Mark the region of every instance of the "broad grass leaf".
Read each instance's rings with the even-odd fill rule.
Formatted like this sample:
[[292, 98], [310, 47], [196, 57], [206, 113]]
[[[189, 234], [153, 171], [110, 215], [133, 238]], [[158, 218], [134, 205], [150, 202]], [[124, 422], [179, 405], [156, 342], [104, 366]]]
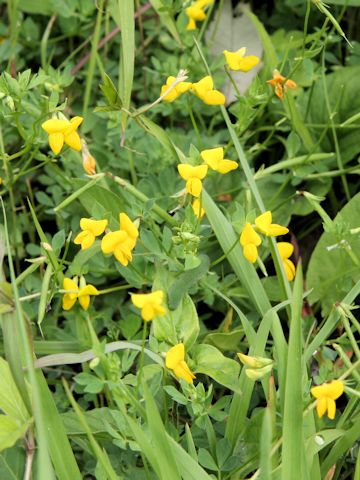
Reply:
[[0, 453], [0, 479], [17, 480], [23, 478], [25, 463], [25, 452], [24, 448], [19, 446], [15, 446], [4, 451]]
[[25, 422], [30, 419], [28, 412], [12, 376], [8, 363], [4, 359], [0, 357], [0, 409], [7, 415], [21, 422]]
[[339, 233], [337, 235], [327, 232], [323, 233], [314, 250], [311, 256], [307, 272], [307, 288], [314, 288], [308, 298], [312, 304], [320, 300], [324, 314], [328, 313], [335, 302], [340, 301], [357, 281], [360, 280], [360, 272], [359, 267], [354, 264], [346, 250], [347, 246], [351, 247], [353, 253], [360, 259], [360, 241], [358, 233], [351, 235], [349, 232], [350, 228], [360, 227], [360, 193], [350, 200], [334, 219], [334, 225]]
[[26, 432], [30, 425], [32, 420], [28, 420], [26, 423], [22, 423], [12, 417], [5, 415], [0, 415], [0, 451], [4, 450], [13, 446], [19, 439], [24, 437]]
[[195, 371], [197, 373], [202, 373], [209, 376], [222, 385], [223, 385], [234, 391], [239, 392], [239, 383], [240, 365], [236, 361], [226, 357], [216, 348], [210, 345], [201, 344], [194, 346], [191, 352], [192, 357], [196, 366]]
[[[236, 51], [245, 45], [247, 49], [246, 55], [255, 55], [261, 58], [263, 51], [262, 43], [258, 31], [254, 25], [245, 14], [238, 16], [234, 16], [231, 0], [226, 0], [222, 8], [218, 10], [219, 20], [217, 15], [207, 30], [206, 39], [210, 47], [210, 52], [214, 55], [222, 55], [224, 50]], [[246, 92], [262, 65], [258, 64], [257, 66], [247, 73], [241, 72], [230, 72], [233, 78], [242, 94]], [[227, 100], [228, 105], [236, 100], [236, 93], [234, 88], [229, 80], [223, 90]]]
[[[360, 98], [358, 94], [358, 79], [360, 75], [360, 65], [348, 67], [343, 67], [326, 76], [326, 83], [332, 112], [336, 112], [334, 119], [335, 124], [340, 124], [359, 112], [360, 108]], [[336, 130], [342, 159], [344, 163], [348, 162], [360, 153], [359, 130], [352, 128], [337, 128]], [[309, 123], [328, 124], [329, 120], [329, 114], [326, 106], [323, 82], [319, 81], [314, 84], [312, 93], [308, 121]], [[321, 143], [321, 150], [327, 152], [334, 152], [335, 150], [331, 129], [329, 129], [324, 139]], [[305, 109], [308, 101], [308, 94], [304, 98], [304, 107]]]

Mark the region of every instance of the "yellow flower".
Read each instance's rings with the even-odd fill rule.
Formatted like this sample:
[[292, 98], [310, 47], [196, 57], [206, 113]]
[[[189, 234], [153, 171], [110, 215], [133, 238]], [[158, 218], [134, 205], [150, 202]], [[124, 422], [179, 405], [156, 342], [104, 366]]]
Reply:
[[223, 147], [213, 148], [214, 149], [203, 150], [200, 154], [205, 163], [212, 169], [222, 174], [225, 174], [229, 172], [238, 168], [237, 162], [230, 160], [224, 158], [224, 151]]
[[131, 299], [133, 304], [137, 307], [141, 309], [141, 315], [143, 320], [148, 321], [153, 320], [154, 317], [158, 315], [161, 316], [165, 315], [166, 311], [162, 304], [164, 297], [164, 293], [162, 290], [158, 290], [151, 293], [145, 294], [131, 294]]
[[76, 130], [82, 122], [83, 118], [79, 116], [75, 116], [71, 120], [54, 118], [46, 121], [42, 124], [42, 128], [48, 133], [49, 137], [49, 144], [52, 151], [56, 154], [60, 153], [60, 152], [63, 147], [64, 143], [71, 147], [73, 149], [77, 151], [81, 151], [81, 140], [79, 135]]
[[267, 236], [275, 236], [284, 235], [289, 232], [288, 228], [277, 224], [272, 224], [272, 215], [271, 211], [267, 211], [255, 219], [255, 225], [259, 231]]
[[321, 418], [326, 412], [329, 419], [335, 419], [336, 405], [335, 400], [341, 396], [344, 391], [344, 383], [340, 380], [334, 380], [329, 383], [327, 383], [311, 388], [311, 393], [317, 400], [317, 405], [316, 405], [318, 416]]
[[293, 89], [297, 88], [297, 84], [292, 80], [290, 79], [286, 80], [286, 78], [280, 74], [279, 70], [274, 70], [273, 73], [273, 78], [269, 80], [267, 80], [267, 83], [274, 87], [275, 94], [282, 100], [284, 99], [284, 92], [286, 92], [287, 88], [289, 88]]
[[[180, 82], [167, 94], [165, 95], [164, 100], [170, 102], [172, 102], [182, 94], [189, 90], [190, 90], [192, 84], [189, 82]], [[161, 95], [163, 95], [174, 82], [177, 78], [173, 76], [169, 76], [166, 81], [166, 84], [162, 86], [161, 91]]]
[[102, 239], [101, 245], [101, 249], [104, 254], [113, 253], [115, 257], [122, 265], [127, 266], [130, 261], [132, 261], [132, 251], [135, 247], [137, 238], [139, 234], [137, 227], [135, 225], [125, 213], [120, 213], [119, 217], [120, 229], [116, 231], [107, 233]]
[[204, 13], [204, 8], [214, 2], [212, 0], [198, 0], [194, 2], [188, 7], [184, 10], [189, 19], [188, 24], [186, 28], [188, 30], [193, 30], [197, 28], [196, 21], [201, 21], [205, 20], [206, 16], [205, 11]]
[[73, 279], [68, 278], [64, 278], [63, 283], [63, 289], [69, 291], [63, 295], [63, 300], [62, 305], [64, 310], [69, 310], [75, 305], [77, 298], [84, 311], [88, 310], [90, 303], [90, 296], [94, 296], [99, 294], [98, 290], [94, 286], [90, 284], [86, 285], [85, 281], [79, 283], [83, 283], [79, 289], [77, 282]]
[[200, 197], [199, 196], [202, 190], [202, 184], [201, 180], [205, 179], [208, 169], [208, 165], [193, 166], [186, 164], [178, 164], [178, 171], [180, 175], [186, 182], [186, 188], [187, 192], [196, 197]]
[[284, 269], [287, 277], [289, 281], [293, 280], [295, 276], [295, 271], [296, 271], [294, 263], [290, 260], [289, 259], [293, 253], [294, 251], [294, 247], [291, 243], [287, 242], [278, 242], [277, 244], [279, 251], [283, 264]]
[[82, 231], [75, 237], [74, 242], [76, 244], [80, 244], [83, 250], [90, 248], [94, 242], [96, 237], [100, 235], [104, 232], [108, 222], [107, 220], [94, 220], [86, 218], [81, 218], [80, 223], [80, 227]]
[[196, 378], [189, 368], [185, 360], [185, 348], [183, 343], [179, 343], [173, 347], [166, 353], [166, 357], [165, 362], [167, 368], [173, 371], [176, 377], [184, 379], [187, 383], [193, 383], [193, 379]]
[[259, 57], [253, 55], [245, 56], [246, 50], [245, 46], [235, 52], [231, 52], [225, 49], [223, 52], [228, 66], [231, 70], [238, 71], [248, 72], [257, 65], [260, 61]]
[[240, 243], [243, 248], [243, 253], [245, 258], [252, 263], [255, 263], [258, 257], [258, 252], [257, 248], [261, 243], [261, 239], [254, 229], [250, 223], [246, 223], [244, 228], [240, 236]]
[[197, 83], [193, 83], [191, 88], [195, 95], [199, 97], [205, 104], [210, 105], [225, 105], [225, 98], [224, 94], [219, 91], [214, 90], [214, 86], [213, 81], [211, 76], [206, 76]]
[[[202, 219], [206, 213], [204, 208], [202, 207], [199, 199], [197, 197], [192, 203], [191, 205], [195, 216], [198, 218]], [[201, 205], [201, 209], [200, 211], [200, 207]]]

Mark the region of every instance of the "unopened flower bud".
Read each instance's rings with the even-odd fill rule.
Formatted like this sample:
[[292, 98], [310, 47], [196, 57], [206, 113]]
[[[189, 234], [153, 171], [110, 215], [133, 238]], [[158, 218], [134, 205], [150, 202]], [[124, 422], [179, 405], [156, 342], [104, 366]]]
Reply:
[[268, 365], [262, 368], [253, 369], [249, 368], [245, 370], [245, 375], [246, 373], [247, 377], [253, 380], [257, 380], [260, 379], [270, 372], [272, 368], [272, 364], [270, 365]]
[[92, 369], [92, 370], [98, 366], [100, 362], [100, 358], [98, 357], [96, 357], [92, 359], [89, 364], [90, 369]]
[[84, 140], [82, 140], [82, 149], [83, 167], [85, 171], [88, 175], [94, 175], [96, 172], [96, 160], [90, 153], [86, 144]]
[[53, 250], [52, 246], [50, 244], [46, 242], [42, 242], [41, 245], [46, 251], [52, 252]]
[[269, 365], [273, 365], [273, 360], [269, 359], [269, 358], [249, 356], [241, 353], [237, 353], [238, 356], [241, 362], [245, 365], [251, 368], [258, 369], [260, 369]]

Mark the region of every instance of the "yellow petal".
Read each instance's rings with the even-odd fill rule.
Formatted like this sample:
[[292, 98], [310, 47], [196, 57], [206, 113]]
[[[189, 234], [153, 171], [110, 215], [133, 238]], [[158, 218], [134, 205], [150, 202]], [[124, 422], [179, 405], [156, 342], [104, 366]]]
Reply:
[[75, 131], [78, 128], [83, 121], [83, 117], [79, 116], [74, 116], [70, 121], [71, 126]]
[[295, 276], [296, 270], [295, 266], [292, 261], [288, 259], [284, 259], [283, 262], [284, 269], [287, 277], [289, 281], [291, 281], [293, 280]]
[[172, 369], [174, 369], [179, 363], [179, 362], [184, 360], [185, 356], [185, 348], [183, 343], [179, 343], [170, 349], [166, 354], [165, 363], [167, 368]]
[[334, 380], [328, 384], [329, 389], [328, 396], [334, 400], [335, 400], [341, 396], [343, 394], [344, 390], [344, 383], [340, 380]]
[[268, 228], [267, 236], [278, 236], [287, 234], [289, 231], [290, 230], [286, 227], [276, 224], [271, 224]]
[[250, 223], [246, 223], [242, 232], [240, 236], [240, 243], [243, 247], [249, 244], [254, 244], [252, 245], [258, 246], [261, 244], [261, 240], [260, 236], [259, 236], [251, 225]]
[[63, 280], [63, 289], [66, 290], [78, 292], [78, 287], [77, 283], [73, 280], [69, 278], [65, 277]]
[[176, 86], [176, 90], [180, 93], [184, 93], [191, 89], [192, 83], [190, 82], [181, 82]]
[[317, 408], [317, 413], [320, 418], [324, 415], [327, 410], [327, 401], [326, 397], [322, 397], [317, 400], [316, 410]]
[[269, 227], [272, 221], [272, 215], [271, 211], [266, 211], [266, 212], [262, 214], [255, 219], [255, 222], [256, 226], [261, 233], [267, 234], [268, 230]]
[[224, 156], [223, 148], [221, 147], [217, 147], [219, 148], [215, 148], [204, 150], [200, 153], [201, 157], [204, 161], [211, 169], [216, 170], [218, 169], [218, 166]]
[[178, 365], [175, 366], [173, 370], [176, 377], [183, 379], [187, 382], [189, 383], [193, 383], [193, 379], [195, 378], [195, 375], [193, 374], [185, 361], [180, 361]]
[[87, 237], [88, 233], [87, 231], [82, 231], [75, 237], [74, 242], [74, 243], [78, 245], [82, 243], [86, 237]]
[[97, 288], [90, 284], [88, 284], [80, 290], [78, 296], [79, 298], [83, 296], [89, 296], [87, 295], [95, 296], [99, 295], [99, 290], [98, 292]]
[[206, 175], [208, 170], [208, 166], [206, 165], [194, 166], [187, 164], [178, 164], [177, 168], [180, 175], [184, 180], [188, 180], [193, 177], [201, 180], [201, 179], [205, 178]]
[[138, 308], [143, 308], [147, 301], [147, 294], [131, 294], [131, 300], [134, 305]]
[[335, 401], [331, 398], [327, 398], [327, 412], [328, 418], [332, 420], [333, 419], [335, 418], [336, 409], [336, 405]]
[[60, 133], [64, 131], [69, 125], [69, 120], [51, 119], [46, 121], [41, 125], [44, 130], [49, 134], [56, 133]]
[[127, 236], [127, 232], [120, 230], [116, 231], [107, 233], [102, 239], [101, 244], [101, 249], [104, 254], [112, 253], [118, 245], [122, 243], [126, 240]]
[[239, 56], [237, 52], [231, 52], [227, 50], [224, 50], [224, 54], [226, 61], [227, 64], [231, 70], [237, 70], [238, 66]]
[[49, 135], [49, 144], [51, 149], [56, 155], [59, 154], [64, 144], [64, 137], [63, 133], [52, 133], [50, 134]]
[[84, 295], [80, 297], [79, 298], [79, 302], [83, 310], [87, 311], [89, 307], [90, 303], [90, 296], [88, 295]]
[[186, 8], [185, 11], [186, 15], [190, 18], [197, 21], [202, 21], [206, 18], [206, 14], [205, 13], [202, 9], [195, 5], [196, 6], [191, 6]]
[[64, 140], [67, 145], [73, 149], [77, 151], [81, 151], [82, 146], [81, 144], [81, 140], [79, 134], [75, 131], [73, 131], [69, 133], [64, 135]]
[[197, 178], [191, 178], [187, 181], [186, 186], [186, 188], [187, 192], [196, 197], [199, 197], [202, 190], [202, 181]]
[[255, 263], [258, 257], [258, 252], [257, 247], [253, 244], [248, 244], [243, 247], [243, 252], [244, 256], [249, 262], [254, 263]]
[[87, 230], [91, 232], [94, 236], [98, 236], [102, 234], [104, 232], [108, 222], [107, 220], [94, 220], [86, 218], [81, 218], [80, 223], [80, 228], [83, 230]]
[[250, 55], [238, 60], [238, 67], [239, 68], [235, 69], [243, 72], [247, 72], [254, 68], [260, 61], [259, 57], [252, 55]]
[[313, 396], [318, 399], [324, 396], [324, 385], [318, 385], [320, 386], [316, 386], [312, 387], [310, 391]]
[[[181, 94], [174, 88], [166, 94], [163, 99], [168, 102], [172, 102]], [[161, 89], [161, 96], [164, 95], [167, 90], [168, 90], [169, 86], [165, 85], [163, 85]]]
[[197, 197], [193, 202], [192, 204], [192, 208], [194, 213], [196, 217], [202, 219], [205, 214], [205, 210], [202, 206], [200, 211], [200, 201]]
[[136, 239], [139, 235], [138, 229], [137, 229], [135, 225], [130, 219], [126, 213], [120, 213], [119, 218], [120, 225], [120, 229], [126, 231], [131, 238]]
[[153, 319], [155, 315], [155, 311], [153, 305], [150, 303], [146, 303], [148, 304], [145, 304], [141, 311], [141, 315], [144, 321], [149, 321]]
[[120, 244], [115, 248], [114, 253], [115, 258], [124, 266], [127, 266], [130, 261], [132, 261], [132, 257], [131, 250], [122, 244]]
[[189, 18], [188, 24], [187, 25], [186, 30], [191, 31], [196, 29], [197, 28], [196, 23], [194, 20], [195, 19]]
[[211, 76], [206, 76], [198, 82], [192, 84], [192, 89], [196, 94], [200, 96], [207, 91], [209, 91], [213, 90], [214, 84], [213, 85], [213, 80]]
[[69, 294], [64, 294], [63, 297], [62, 302], [62, 306], [65, 311], [70, 310], [74, 305], [76, 302], [77, 296], [75, 293], [75, 299], [73, 295]]
[[161, 316], [165, 315], [167, 311], [166, 308], [161, 305], [157, 305], [155, 308], [156, 316]]
[[222, 92], [215, 90], [211, 90], [213, 91], [206, 92], [201, 98], [204, 102], [205, 104], [214, 106], [217, 105], [224, 105], [226, 100], [225, 96]]
[[287, 259], [292, 255], [294, 251], [294, 247], [291, 243], [287, 242], [278, 242], [277, 245], [280, 255], [283, 260], [286, 259]]
[[[84, 234], [85, 234], [82, 240], [81, 245], [81, 249], [84, 250], [88, 249], [89, 248], [94, 244], [95, 240], [95, 236], [90, 231], [82, 232]], [[79, 235], [81, 235], [80, 233]]]
[[225, 174], [238, 168], [238, 166], [237, 162], [231, 160], [225, 159], [221, 161], [218, 166], [218, 172], [222, 174]]

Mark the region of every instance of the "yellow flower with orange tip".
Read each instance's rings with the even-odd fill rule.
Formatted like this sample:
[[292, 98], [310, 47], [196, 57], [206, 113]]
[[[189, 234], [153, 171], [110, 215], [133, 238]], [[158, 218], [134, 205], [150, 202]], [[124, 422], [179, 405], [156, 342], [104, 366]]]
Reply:
[[269, 80], [267, 80], [267, 83], [274, 87], [275, 94], [282, 100], [284, 99], [284, 93], [288, 88], [293, 89], [297, 88], [297, 84], [292, 80], [290, 79], [286, 79], [283, 75], [282, 76], [278, 70], [274, 70], [273, 73], [273, 78]]
[[278, 241], [277, 246], [279, 250], [280, 256], [282, 260], [284, 269], [287, 277], [290, 282], [294, 279], [296, 270], [294, 263], [290, 260], [289, 259], [293, 253], [294, 251], [294, 247], [291, 243], [287, 242], [279, 242]]
[[68, 292], [63, 294], [63, 300], [62, 305], [64, 310], [69, 310], [75, 305], [77, 298], [84, 311], [88, 310], [90, 303], [90, 296], [94, 296], [99, 294], [98, 290], [94, 286], [90, 284], [86, 285], [85, 279], [81, 276], [80, 283], [80, 288], [78, 287], [77, 278], [73, 279], [67, 278], [65, 277], [63, 281], [63, 289]]
[[267, 211], [262, 214], [255, 219], [255, 223], [256, 227], [259, 231], [267, 236], [275, 236], [284, 235], [289, 232], [288, 228], [277, 224], [272, 224], [272, 215], [271, 211]]
[[201, 220], [204, 216], [206, 212], [205, 211], [205, 210], [201, 205], [199, 198], [195, 198], [191, 205], [195, 216]]
[[[164, 97], [163, 99], [168, 102], [172, 102], [182, 94], [190, 90], [192, 84], [189, 82], [182, 81], [174, 86], [174, 88], [167, 93]], [[173, 76], [169, 76], [166, 81], [166, 84], [162, 86], [161, 91], [161, 97], [177, 79]]]
[[254, 229], [250, 223], [246, 223], [244, 228], [240, 236], [240, 243], [243, 248], [243, 253], [245, 258], [252, 263], [255, 263], [258, 257], [258, 251], [257, 247], [261, 245], [261, 239]]
[[132, 302], [136, 307], [141, 309], [141, 315], [144, 321], [148, 321], [153, 320], [153, 318], [157, 316], [161, 316], [165, 315], [166, 311], [165, 307], [162, 305], [164, 298], [164, 293], [162, 290], [158, 290], [147, 294], [131, 294], [131, 298]]
[[336, 411], [336, 405], [335, 400], [339, 398], [343, 394], [344, 390], [344, 385], [343, 381], [339, 380], [334, 380], [329, 383], [325, 383], [321, 385], [311, 388], [311, 393], [317, 400], [316, 408], [319, 417], [321, 418], [326, 412], [329, 419], [334, 419]]
[[200, 197], [199, 196], [202, 190], [202, 181], [205, 177], [208, 171], [208, 165], [193, 166], [188, 164], [178, 164], [178, 171], [180, 175], [186, 182], [186, 188], [187, 192], [196, 197]]
[[188, 30], [193, 30], [197, 28], [196, 21], [204, 21], [206, 17], [204, 10], [204, 8], [212, 3], [215, 0], [197, 0], [184, 10], [189, 19], [188, 24], [186, 28]]
[[80, 137], [77, 131], [77, 129], [83, 121], [83, 117], [77, 116], [71, 119], [70, 121], [66, 119], [53, 118], [44, 122], [41, 127], [49, 134], [49, 144], [52, 151], [57, 155], [62, 150], [64, 143], [76, 151], [80, 151], [82, 146]]
[[193, 379], [197, 377], [192, 373], [185, 360], [185, 348], [183, 343], [179, 343], [173, 347], [166, 353], [165, 364], [168, 369], [173, 370], [175, 376], [184, 380], [189, 383], [193, 383]]
[[218, 90], [214, 90], [214, 85], [213, 80], [211, 76], [206, 76], [198, 82], [192, 84], [191, 88], [194, 94], [200, 98], [205, 104], [210, 105], [224, 105], [226, 100], [224, 94]]
[[227, 50], [223, 51], [228, 67], [232, 70], [237, 71], [248, 72], [253, 68], [260, 62], [260, 58], [254, 55], [245, 56], [246, 51], [246, 47], [243, 47], [235, 52], [231, 52]]
[[104, 232], [108, 222], [107, 220], [94, 220], [86, 218], [81, 218], [80, 223], [80, 227], [82, 231], [75, 237], [74, 242], [76, 244], [80, 244], [83, 250], [87, 249], [91, 247], [95, 241], [95, 238], [100, 235]]
[[94, 157], [90, 153], [85, 141], [83, 139], [82, 141], [82, 151], [83, 167], [85, 171], [88, 175], [94, 175], [96, 172], [96, 161]]
[[123, 266], [127, 266], [132, 260], [132, 251], [135, 247], [139, 233], [136, 226], [125, 213], [120, 213], [119, 217], [120, 229], [116, 231], [107, 233], [102, 239], [101, 244], [101, 249], [104, 254], [108, 254], [112, 253], [115, 257]]
[[201, 157], [204, 161], [211, 169], [216, 171], [222, 174], [225, 174], [229, 172], [238, 168], [237, 162], [230, 160], [224, 158], [224, 150], [221, 146], [217, 148], [215, 148], [204, 150], [200, 153]]

